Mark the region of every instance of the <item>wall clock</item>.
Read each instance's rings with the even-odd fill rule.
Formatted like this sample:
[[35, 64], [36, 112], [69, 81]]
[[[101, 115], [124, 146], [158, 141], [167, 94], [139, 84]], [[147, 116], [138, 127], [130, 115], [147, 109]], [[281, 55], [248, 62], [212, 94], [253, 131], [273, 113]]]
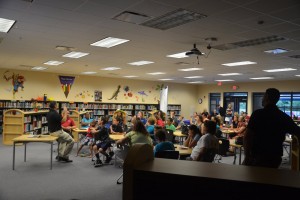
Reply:
[[199, 98], [198, 101], [199, 104], [202, 104], [203, 101], [202, 98]]

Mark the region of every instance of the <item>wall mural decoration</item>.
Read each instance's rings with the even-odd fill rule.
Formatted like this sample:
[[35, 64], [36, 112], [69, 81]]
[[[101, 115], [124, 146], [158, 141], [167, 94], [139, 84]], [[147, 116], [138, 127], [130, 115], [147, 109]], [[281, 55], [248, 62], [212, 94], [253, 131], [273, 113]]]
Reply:
[[144, 92], [146, 91], [139, 91], [138, 94], [142, 96], [141, 100], [142, 98], [142, 102], [145, 102], [144, 96], [149, 96]]
[[117, 100], [118, 95], [120, 91], [121, 85], [118, 85], [118, 86], [117, 90], [113, 93], [112, 97], [107, 100], [112, 100], [113, 99]]
[[130, 92], [130, 87], [129, 86], [125, 86], [123, 87], [125, 99], [128, 99], [128, 97], [132, 98], [133, 96], [133, 94], [131, 90]]
[[87, 91], [83, 91], [78, 93], [78, 94], [75, 95], [75, 98], [79, 98], [84, 99], [90, 97], [95, 97], [91, 94], [90, 93], [87, 89]]
[[25, 78], [24, 76], [19, 74], [15, 74], [14, 72], [11, 72], [8, 70], [4, 72], [3, 77], [6, 81], [12, 80], [13, 92], [13, 98], [15, 98], [15, 93], [19, 91], [18, 90], [20, 87], [22, 91], [24, 90], [24, 86]]
[[71, 76], [59, 76], [59, 81], [60, 79], [61, 86], [66, 98], [67, 98], [70, 91], [73, 83], [74, 83], [75, 77]]
[[94, 101], [98, 102], [102, 102], [102, 91], [98, 90], [95, 90], [94, 93]]

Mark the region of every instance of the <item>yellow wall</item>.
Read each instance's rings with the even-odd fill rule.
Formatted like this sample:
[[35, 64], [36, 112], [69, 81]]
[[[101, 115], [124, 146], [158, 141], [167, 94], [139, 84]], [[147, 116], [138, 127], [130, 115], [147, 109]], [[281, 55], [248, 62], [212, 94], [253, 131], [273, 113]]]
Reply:
[[[94, 102], [94, 90], [98, 90], [102, 91], [102, 102], [113, 103], [134, 103], [157, 104], [156, 99], [160, 97], [159, 90], [156, 90], [157, 85], [163, 83], [169, 87], [168, 104], [181, 104], [182, 108], [182, 114], [186, 116], [190, 115], [197, 106], [197, 92], [198, 86], [194, 85], [149, 81], [143, 81], [131, 79], [121, 79], [107, 78], [95, 76], [75, 76], [75, 80], [67, 99], [65, 96], [61, 87], [58, 76], [62, 74], [13, 70], [5, 73], [6, 70], [0, 69], [1, 78], [0, 81], [0, 99], [17, 100], [29, 100], [32, 98], [42, 97], [46, 93], [48, 98], [52, 98], [57, 101], [71, 101], [90, 102]], [[20, 87], [19, 90], [15, 95], [15, 99], [13, 96], [13, 91], [12, 80], [7, 81], [3, 78], [4, 72], [6, 76], [11, 76], [13, 73], [22, 75], [25, 77], [24, 88], [23, 92]], [[121, 85], [121, 91], [118, 96], [118, 100], [107, 100], [112, 96], [113, 92], [117, 89], [118, 85]], [[133, 97], [124, 96], [125, 91], [123, 89], [124, 86], [129, 86], [130, 90], [133, 94]], [[148, 96], [138, 94], [139, 91], [144, 91]]]
[[[221, 100], [222, 102], [223, 100], [223, 92], [236, 92], [231, 89], [233, 85], [239, 86], [238, 90], [235, 91], [238, 92], [248, 92], [248, 113], [251, 114], [252, 110], [252, 93], [255, 92], [265, 92], [266, 89], [271, 87], [276, 88], [280, 90], [280, 92], [300, 92], [300, 80], [298, 81], [274, 81], [250, 83], [237, 83], [223, 84], [220, 86], [216, 85], [218, 84], [210, 85], [202, 85], [198, 87], [198, 96], [202, 98], [203, 99], [203, 103], [197, 106], [197, 110], [202, 112], [204, 108], [205, 109], [209, 109], [209, 93], [221, 93]], [[222, 105], [224, 103], [223, 102], [220, 104]]]

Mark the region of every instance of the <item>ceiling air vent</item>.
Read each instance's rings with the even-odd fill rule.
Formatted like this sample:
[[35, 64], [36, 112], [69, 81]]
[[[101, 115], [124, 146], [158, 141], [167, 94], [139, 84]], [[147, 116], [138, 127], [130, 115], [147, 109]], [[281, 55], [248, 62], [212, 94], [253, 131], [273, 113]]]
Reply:
[[140, 24], [150, 19], [150, 17], [146, 15], [135, 12], [129, 11], [125, 11], [121, 13], [112, 18], [113, 19], [125, 22], [136, 24]]

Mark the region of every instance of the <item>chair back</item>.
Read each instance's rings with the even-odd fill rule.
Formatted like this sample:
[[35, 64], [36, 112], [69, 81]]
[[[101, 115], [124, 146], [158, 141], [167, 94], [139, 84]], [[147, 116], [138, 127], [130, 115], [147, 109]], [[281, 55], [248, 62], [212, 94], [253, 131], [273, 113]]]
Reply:
[[166, 141], [172, 142], [173, 144], [174, 140], [174, 135], [173, 131], [168, 129], [167, 131], [166, 129]]
[[179, 157], [179, 151], [170, 150], [167, 150], [163, 151], [159, 151], [155, 153], [154, 157], [159, 158], [174, 159], [178, 159]]
[[228, 139], [219, 138], [218, 140], [219, 142], [219, 149], [217, 153], [218, 154], [223, 156], [226, 155], [226, 154], [229, 149], [230, 143]]

